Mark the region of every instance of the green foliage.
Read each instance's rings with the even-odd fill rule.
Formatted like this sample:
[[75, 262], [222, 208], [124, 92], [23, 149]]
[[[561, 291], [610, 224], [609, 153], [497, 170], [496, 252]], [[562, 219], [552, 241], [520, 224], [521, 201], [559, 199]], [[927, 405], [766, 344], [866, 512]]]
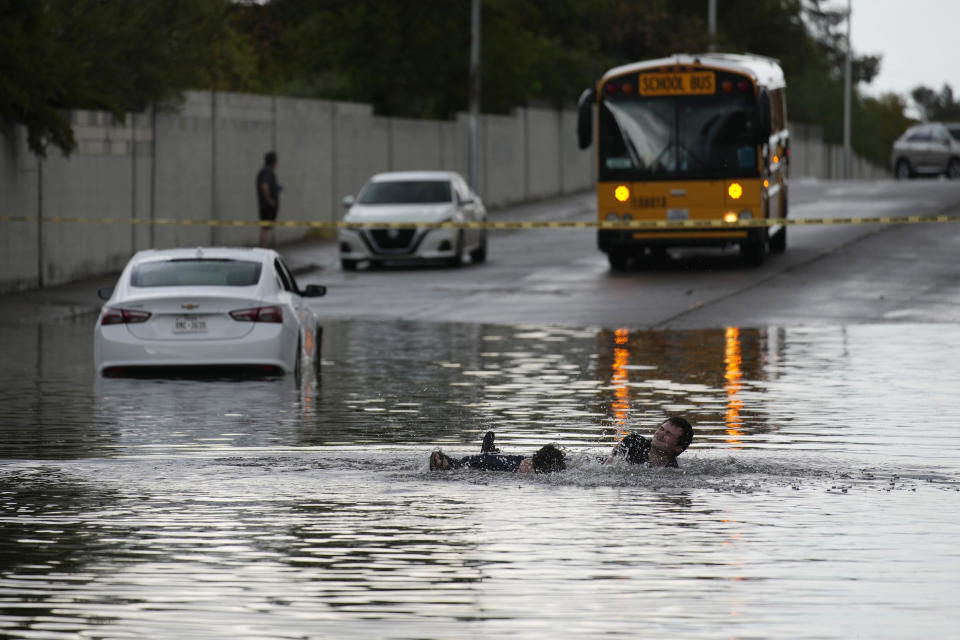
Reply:
[[896, 94], [888, 93], [876, 98], [868, 97], [860, 99], [856, 104], [851, 118], [861, 126], [852, 127], [852, 145], [863, 156], [881, 166], [888, 166], [893, 141], [912, 123], [904, 114], [906, 106], [904, 99]]
[[3, 62], [3, 71], [0, 75], [0, 118], [4, 125], [23, 124], [27, 126], [29, 147], [41, 153], [47, 140], [64, 149], [74, 148], [75, 144], [72, 130], [59, 108], [66, 106], [66, 97], [75, 90], [69, 70], [61, 70], [56, 57], [62, 54], [55, 38], [48, 34], [49, 22], [40, 2], [0, 0], [0, 58]]
[[0, 0], [0, 60], [4, 60], [4, 73], [0, 75], [0, 117], [5, 125], [22, 124], [27, 128], [29, 148], [42, 156], [50, 143], [68, 154], [76, 145], [64, 109], [94, 109], [110, 111], [120, 120], [128, 112], [176, 101], [183, 89], [230, 86], [257, 87], [254, 54], [242, 35], [231, 31], [225, 18], [228, 0]]
[[[41, 155], [50, 143], [68, 152], [76, 145], [63, 110], [74, 108], [105, 109], [122, 118], [126, 112], [172, 103], [187, 88], [275, 93], [371, 103], [379, 115], [417, 118], [448, 118], [468, 108], [470, 0], [114, 0], [0, 0], [0, 118], [4, 124], [25, 124], [30, 148]], [[633, 61], [709, 49], [706, 1], [698, 0], [482, 0], [482, 110], [502, 113], [524, 104], [570, 104], [609, 67]], [[828, 0], [724, 0], [719, 3], [717, 50], [762, 54], [779, 59], [788, 79], [790, 120], [822, 124], [828, 141], [840, 141], [846, 15]], [[854, 146], [876, 162], [885, 163], [891, 141], [907, 125], [900, 97], [865, 98], [854, 92]], [[960, 119], [960, 110], [948, 86], [939, 93], [920, 87], [914, 97], [930, 118]], [[855, 82], [868, 83], [879, 71], [880, 57], [862, 54], [852, 62]]]
[[911, 93], [912, 98], [924, 115], [924, 119], [932, 121], [960, 121], [960, 102], [955, 101], [953, 91], [950, 86], [944, 85], [939, 93], [925, 86], [918, 86]]

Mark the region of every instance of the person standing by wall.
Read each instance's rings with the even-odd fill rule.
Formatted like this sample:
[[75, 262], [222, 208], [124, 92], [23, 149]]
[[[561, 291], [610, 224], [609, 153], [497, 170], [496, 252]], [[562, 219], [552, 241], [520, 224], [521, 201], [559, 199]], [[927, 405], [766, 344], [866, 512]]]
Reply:
[[[275, 171], [277, 163], [277, 153], [271, 150], [264, 156], [264, 165], [256, 175], [256, 187], [259, 209], [259, 216], [261, 221], [274, 221], [277, 217], [279, 206], [279, 195], [280, 187], [277, 181]], [[268, 247], [273, 244], [272, 227], [263, 225], [260, 229], [259, 246]]]

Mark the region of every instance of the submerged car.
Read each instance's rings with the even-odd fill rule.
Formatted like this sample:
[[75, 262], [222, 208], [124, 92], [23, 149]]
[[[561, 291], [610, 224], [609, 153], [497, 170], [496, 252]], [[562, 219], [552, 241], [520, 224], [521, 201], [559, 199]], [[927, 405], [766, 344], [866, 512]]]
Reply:
[[[419, 172], [391, 172], [374, 175], [363, 187], [357, 197], [347, 196], [342, 202], [348, 209], [344, 222], [373, 223], [408, 223], [485, 222], [487, 214], [482, 201], [458, 173], [447, 171], [423, 171]], [[372, 265], [390, 261], [423, 260], [437, 260], [452, 266], [460, 266], [466, 253], [474, 264], [485, 262], [487, 254], [487, 235], [485, 229], [404, 227], [386, 226], [381, 228], [372, 225], [359, 228], [341, 228], [338, 233], [340, 262], [343, 269], [354, 270], [363, 260]]]
[[279, 254], [270, 249], [203, 247], [188, 249], [144, 250], [131, 257], [114, 287], [101, 288], [97, 294], [106, 301], [97, 320], [94, 335], [94, 358], [97, 371], [107, 375], [145, 368], [215, 367], [271, 374], [294, 374], [298, 380], [303, 366], [309, 365], [319, 370], [322, 328], [304, 299], [326, 295], [324, 285], [309, 285], [302, 291]]
[[897, 179], [911, 178], [920, 175], [944, 175], [952, 179], [960, 178], [960, 123], [929, 122], [911, 127], [894, 142], [891, 158], [891, 167]]

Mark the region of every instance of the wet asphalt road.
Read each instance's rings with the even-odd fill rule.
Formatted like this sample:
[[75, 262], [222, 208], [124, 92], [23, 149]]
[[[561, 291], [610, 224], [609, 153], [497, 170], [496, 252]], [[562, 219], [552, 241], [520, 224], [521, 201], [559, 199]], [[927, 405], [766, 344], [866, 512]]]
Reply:
[[[529, 230], [491, 233], [488, 263], [454, 268], [439, 266], [394, 266], [350, 272], [340, 270], [334, 245], [318, 249], [313, 261], [321, 268], [300, 277], [301, 284], [321, 281], [329, 287], [329, 295], [313, 304], [319, 316], [331, 319], [364, 318], [580, 326], [663, 328], [746, 327], [904, 322], [956, 322], [960, 319], [957, 250], [960, 245], [960, 223], [936, 224], [789, 227], [787, 252], [769, 256], [760, 268], [745, 267], [735, 249], [672, 250], [667, 261], [642, 263], [628, 272], [612, 272], [596, 247], [595, 230]], [[796, 182], [791, 185], [789, 215], [794, 218], [895, 216], [954, 213], [960, 210], [960, 182], [929, 180], [890, 182]], [[498, 212], [493, 219], [592, 220], [595, 214], [594, 196], [587, 194]]]

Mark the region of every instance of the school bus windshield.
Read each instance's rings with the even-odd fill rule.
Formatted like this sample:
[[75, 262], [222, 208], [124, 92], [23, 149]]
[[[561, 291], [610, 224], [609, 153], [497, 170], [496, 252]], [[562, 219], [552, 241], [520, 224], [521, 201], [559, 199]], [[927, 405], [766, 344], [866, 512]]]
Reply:
[[754, 98], [752, 93], [731, 95], [644, 97], [624, 97], [600, 100], [598, 180], [659, 180], [702, 179], [759, 176]]

